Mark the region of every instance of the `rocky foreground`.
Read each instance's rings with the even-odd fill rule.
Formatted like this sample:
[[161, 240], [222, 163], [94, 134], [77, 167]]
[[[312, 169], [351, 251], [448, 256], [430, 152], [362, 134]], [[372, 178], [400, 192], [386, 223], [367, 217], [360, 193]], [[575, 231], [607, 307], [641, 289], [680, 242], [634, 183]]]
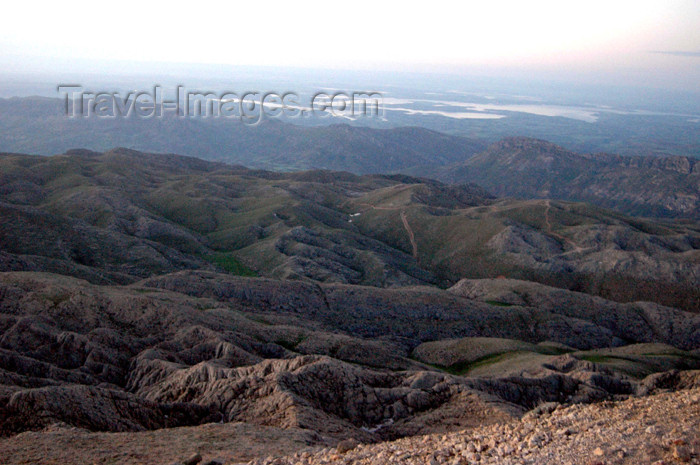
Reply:
[[700, 463], [700, 388], [620, 401], [564, 407], [555, 403], [545, 404], [523, 416], [520, 420], [442, 435], [430, 435], [406, 438], [392, 442], [360, 446], [349, 440], [341, 442], [337, 447], [312, 452], [302, 451], [287, 457], [270, 457], [251, 461], [249, 465], [291, 465], [352, 464], [356, 465], [421, 464], [441, 464], [462, 465], [471, 464], [596, 465]]
[[349, 464], [359, 465], [422, 464], [431, 465], [439, 464], [628, 465], [654, 464], [663, 465], [700, 463], [700, 387], [614, 402], [566, 406], [555, 403], [544, 404], [518, 419], [451, 433], [410, 437], [391, 442], [360, 444], [349, 438], [338, 443], [306, 430], [254, 426], [246, 423], [208, 424], [199, 426], [124, 433], [99, 433], [57, 424], [36, 432], [27, 432], [0, 440], [2, 464], [29, 464], [220, 465], [224, 464], [275, 465], [294, 465]]

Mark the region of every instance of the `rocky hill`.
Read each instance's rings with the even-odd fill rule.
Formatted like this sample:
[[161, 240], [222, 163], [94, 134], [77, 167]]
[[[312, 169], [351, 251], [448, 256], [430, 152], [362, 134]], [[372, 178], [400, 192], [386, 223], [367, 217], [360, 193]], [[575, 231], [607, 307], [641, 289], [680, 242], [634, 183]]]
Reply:
[[549, 404], [526, 415], [519, 421], [448, 434], [415, 437], [378, 445], [358, 445], [348, 441], [335, 448], [299, 452], [294, 455], [253, 460], [249, 465], [306, 465], [351, 463], [360, 465], [419, 464], [529, 464], [546, 465], [635, 464], [700, 463], [700, 389], [660, 395], [617, 403], [610, 402], [597, 405], [565, 407], [555, 404]]
[[696, 158], [679, 156], [675, 157], [625, 156], [606, 154], [578, 154], [545, 141], [526, 138], [508, 138], [492, 145], [485, 151], [467, 160], [435, 171], [433, 176], [447, 182], [475, 182], [499, 196], [510, 196], [522, 198], [551, 198], [591, 203], [635, 215], [669, 217], [700, 218], [700, 163]]
[[[240, 421], [266, 426], [309, 429], [330, 437], [350, 436], [363, 440], [398, 437], [474, 424], [475, 418], [509, 418], [545, 402], [584, 402], [645, 392], [655, 381], [641, 381], [648, 375], [673, 369], [700, 367], [700, 316], [648, 303], [620, 304], [602, 300], [594, 307], [576, 305], [579, 295], [558, 296], [562, 291], [541, 286], [536, 289], [541, 297], [526, 304], [507, 306], [461, 295], [468, 282], [448, 292], [425, 287], [382, 290], [344, 285], [322, 285], [192, 272], [156, 277], [130, 286], [97, 286], [73, 278], [41, 273], [0, 273], [0, 295], [2, 299], [0, 430], [5, 435], [49, 426], [57, 422], [97, 431], [137, 431], [221, 421]], [[474, 360], [444, 361], [449, 350], [458, 358], [464, 349], [449, 344], [457, 338], [472, 347], [502, 345], [491, 352], [466, 351]], [[442, 358], [424, 346], [443, 343]], [[571, 307], [547, 304], [554, 299], [572, 302]], [[503, 347], [504, 339], [520, 341], [521, 346]], [[472, 406], [472, 413], [465, 415], [464, 402]]]
[[500, 200], [474, 185], [447, 185], [419, 178], [317, 171], [282, 174], [202, 161], [194, 158], [151, 154], [119, 149], [103, 153], [76, 150], [56, 157], [0, 155], [0, 208], [4, 221], [0, 233], [0, 269], [7, 271], [48, 271], [80, 277], [94, 283], [129, 283], [154, 275], [187, 269], [220, 270], [241, 274], [386, 287], [423, 284], [447, 287], [462, 278], [512, 277], [594, 294], [618, 301], [648, 300], [693, 311], [700, 308], [700, 264], [700, 229], [693, 223], [643, 221], [582, 204], [537, 200], [532, 201]]
[[[554, 201], [498, 199], [476, 185], [451, 185], [403, 175], [364, 175], [327, 171], [277, 173], [182, 157], [117, 149], [102, 153], [80, 150], [53, 157], [0, 154], [0, 446], [4, 463], [62, 463], [79, 457], [90, 463], [198, 463], [203, 455], [233, 463], [254, 460], [270, 463], [367, 460], [453, 461], [502, 460], [542, 460], [543, 454], [564, 454], [551, 433], [533, 434], [527, 422], [544, 412], [578, 412], [561, 407], [641, 397], [664, 390], [697, 388], [700, 365], [699, 267], [700, 229], [692, 222], [640, 220], [588, 205]], [[688, 447], [677, 454], [695, 460], [694, 438], [673, 432], [672, 446]], [[620, 455], [611, 446], [600, 446], [605, 462]], [[582, 449], [595, 437], [579, 429]], [[486, 433], [499, 439], [498, 445], [485, 442]], [[665, 450], [649, 455], [662, 458], [675, 452]], [[475, 447], [457, 445], [464, 436]], [[405, 442], [354, 447], [401, 439]], [[591, 425], [585, 415], [574, 424]], [[557, 418], [557, 432], [568, 421]]]
[[26, 432], [9, 439], [0, 438], [0, 444], [7, 464], [88, 462], [102, 464], [118, 461], [123, 465], [160, 464], [282, 464], [332, 464], [353, 463], [377, 465], [392, 464], [458, 463], [463, 464], [495, 463], [499, 464], [522, 463], [553, 465], [567, 464], [574, 465], [606, 464], [625, 465], [690, 463], [700, 463], [700, 439], [697, 432], [700, 427], [699, 389], [663, 392], [648, 397], [596, 404], [567, 406], [555, 403], [544, 404], [519, 419], [443, 434], [417, 436], [379, 444], [362, 444], [350, 439], [332, 443], [307, 431], [258, 427], [244, 423], [214, 424], [135, 433], [97, 433], [57, 424], [40, 432]]

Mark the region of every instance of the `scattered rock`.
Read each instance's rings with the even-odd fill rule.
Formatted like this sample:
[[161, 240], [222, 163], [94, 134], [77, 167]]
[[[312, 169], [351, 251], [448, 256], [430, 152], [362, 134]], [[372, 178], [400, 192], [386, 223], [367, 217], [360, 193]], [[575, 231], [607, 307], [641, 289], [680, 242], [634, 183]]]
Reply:
[[689, 450], [686, 446], [682, 445], [672, 445], [672, 453], [674, 458], [682, 462], [689, 462], [691, 458], [691, 455]]
[[[642, 433], [653, 423], [654, 428], [691, 432], [700, 431], [700, 406], [687, 407], [688, 391], [678, 391], [659, 394], [641, 398], [631, 398], [625, 401], [561, 407], [544, 416], [447, 434], [407, 437], [396, 441], [367, 445], [349, 450], [341, 457], [335, 449], [324, 449], [303, 457], [286, 457], [277, 462], [251, 461], [249, 465], [269, 465], [276, 463], [287, 465], [426, 465], [463, 465], [468, 464], [513, 465], [526, 463], [536, 465], [629, 465], [643, 464], [668, 465], [672, 463], [695, 463], [691, 448], [700, 445], [700, 440], [696, 434], [691, 442], [681, 439], [669, 440], [657, 435], [648, 436]], [[577, 430], [575, 440], [565, 434], [551, 434], [555, 431], [566, 430], [574, 420]], [[653, 454], [667, 454], [664, 460]], [[606, 444], [616, 444], [612, 449]], [[700, 387], [693, 390], [700, 393]]]
[[200, 462], [202, 461], [202, 456], [198, 453], [194, 453], [194, 454], [184, 461], [183, 460], [183, 465], [196, 465]]
[[341, 441], [337, 446], [337, 452], [343, 454], [347, 452], [352, 450], [357, 447], [358, 443], [357, 441], [351, 438]]

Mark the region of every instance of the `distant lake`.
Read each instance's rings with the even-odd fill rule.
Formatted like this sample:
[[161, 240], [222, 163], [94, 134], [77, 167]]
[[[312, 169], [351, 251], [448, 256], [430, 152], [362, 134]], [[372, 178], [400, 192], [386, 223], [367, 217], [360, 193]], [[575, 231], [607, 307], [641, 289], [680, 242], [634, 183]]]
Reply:
[[[385, 110], [402, 112], [409, 115], [435, 115], [458, 119], [499, 119], [507, 117], [507, 113], [523, 113], [551, 117], [561, 117], [591, 123], [596, 123], [601, 113], [607, 113], [625, 115], [656, 116], [671, 116], [696, 119], [698, 115], [655, 112], [644, 110], [625, 110], [599, 105], [583, 106], [560, 105], [544, 103], [534, 103], [538, 99], [524, 96], [515, 97], [528, 103], [495, 103], [496, 98], [490, 95], [485, 95], [481, 98], [490, 100], [489, 104], [470, 101], [444, 100], [432, 98], [423, 98], [409, 99], [390, 97], [386, 97], [383, 102]], [[436, 93], [425, 93], [431, 97]]]

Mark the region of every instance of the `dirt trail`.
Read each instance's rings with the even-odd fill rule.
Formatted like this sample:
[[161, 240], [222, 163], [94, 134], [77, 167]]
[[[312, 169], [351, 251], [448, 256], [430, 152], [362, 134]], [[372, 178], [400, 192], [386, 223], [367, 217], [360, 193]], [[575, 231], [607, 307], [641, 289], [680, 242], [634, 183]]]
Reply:
[[407, 231], [412, 248], [412, 254], [415, 259], [418, 260], [418, 247], [415, 238], [415, 236], [408, 222], [405, 210], [403, 210], [400, 215], [404, 227]]
[[569, 244], [572, 248], [572, 249], [559, 255], [563, 255], [573, 253], [579, 253], [592, 248], [593, 247], [585, 248], [581, 247], [570, 239], [557, 233], [553, 231], [550, 219], [551, 202], [548, 198], [544, 202], [546, 207], [544, 213], [545, 229], [548, 234], [558, 239], [564, 243]]
[[400, 217], [404, 227], [408, 235], [411, 244], [412, 250], [412, 255], [414, 259], [418, 260], [418, 247], [417, 243], [415, 239], [415, 235], [408, 221], [404, 207], [379, 207], [371, 204], [365, 203], [360, 203], [357, 205], [365, 206], [369, 208], [369, 209], [387, 211], [392, 211], [401, 209]]
[[552, 230], [549, 213], [551, 208], [551, 203], [549, 199], [548, 198], [545, 202], [546, 207], [544, 215], [546, 229], [550, 235], [555, 235]]

